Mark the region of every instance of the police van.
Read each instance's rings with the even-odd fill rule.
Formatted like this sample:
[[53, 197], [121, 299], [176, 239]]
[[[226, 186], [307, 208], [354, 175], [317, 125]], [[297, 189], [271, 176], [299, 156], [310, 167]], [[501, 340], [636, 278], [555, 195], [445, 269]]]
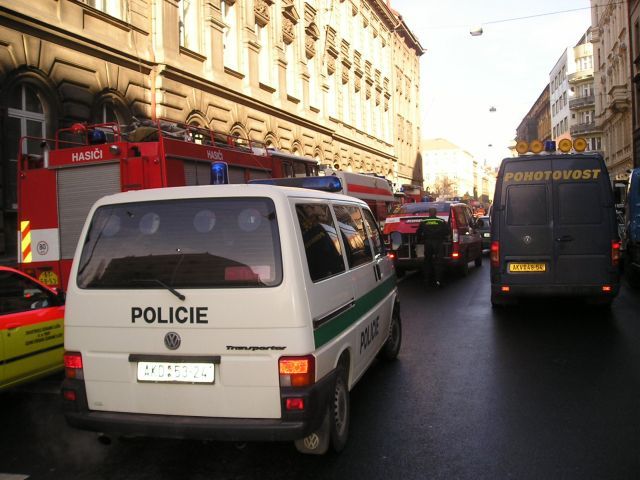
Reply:
[[[331, 446], [339, 452], [347, 441], [350, 419], [349, 392], [376, 358], [395, 359], [401, 346], [401, 322], [396, 276], [373, 215], [364, 202], [348, 196], [310, 189], [262, 185], [216, 185], [169, 188], [121, 193], [102, 198], [91, 209], [75, 255], [68, 288], [65, 327], [65, 378], [63, 389], [66, 419], [70, 425], [107, 434], [242, 441], [293, 440], [300, 452], [322, 454]], [[339, 179], [327, 176], [328, 190], [334, 191]]]
[[[595, 304], [609, 305], [618, 293], [619, 281], [620, 242], [618, 237], [613, 195], [608, 173], [602, 156], [595, 153], [556, 153], [554, 142], [548, 142], [549, 154], [541, 153], [541, 143], [534, 154], [504, 159], [499, 169], [491, 217], [491, 301], [493, 306], [504, 305], [519, 297], [536, 296], [568, 296], [585, 297]], [[570, 152], [573, 143], [567, 139], [559, 144], [561, 152]], [[573, 145], [576, 150], [583, 150], [584, 140], [577, 138]], [[527, 151], [528, 145], [519, 143], [517, 147], [521, 154]]]

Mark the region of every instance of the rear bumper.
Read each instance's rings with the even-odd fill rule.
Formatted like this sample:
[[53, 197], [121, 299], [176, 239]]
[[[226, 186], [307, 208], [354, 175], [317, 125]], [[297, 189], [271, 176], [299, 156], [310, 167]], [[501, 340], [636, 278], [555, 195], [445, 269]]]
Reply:
[[[231, 418], [176, 416], [119, 412], [93, 411], [88, 409], [84, 382], [66, 379], [63, 383], [63, 392], [73, 390], [76, 394], [77, 401], [64, 400], [65, 416], [68, 424], [76, 428], [114, 435], [137, 436], [168, 438], [188, 438], [233, 441], [283, 441], [301, 439], [314, 431], [321, 425], [335, 383], [335, 371], [309, 388], [281, 388], [281, 405], [282, 417], [277, 419]], [[285, 407], [285, 400], [292, 397], [303, 398], [305, 403], [305, 411], [286, 412]]]
[[[611, 288], [609, 292], [604, 292], [601, 285], [596, 286], [590, 285], [517, 285], [506, 283], [492, 283], [491, 288], [492, 295], [506, 297], [576, 297], [603, 298], [613, 298], [617, 296], [619, 292], [619, 283], [608, 284]], [[501, 291], [504, 286], [510, 287], [508, 292]]]

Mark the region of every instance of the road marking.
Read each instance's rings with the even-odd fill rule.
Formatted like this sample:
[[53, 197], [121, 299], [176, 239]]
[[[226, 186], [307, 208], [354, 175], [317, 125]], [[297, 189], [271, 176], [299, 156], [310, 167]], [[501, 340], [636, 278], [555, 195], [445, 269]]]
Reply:
[[8, 474], [0, 473], [0, 480], [25, 480], [29, 478], [29, 475], [17, 474]]

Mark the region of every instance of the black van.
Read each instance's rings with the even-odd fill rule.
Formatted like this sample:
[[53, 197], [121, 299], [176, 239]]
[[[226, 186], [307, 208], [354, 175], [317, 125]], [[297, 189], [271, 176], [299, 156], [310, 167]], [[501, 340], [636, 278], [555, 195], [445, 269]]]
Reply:
[[508, 304], [515, 298], [529, 296], [585, 296], [596, 304], [609, 305], [619, 291], [619, 277], [620, 243], [617, 230], [613, 195], [608, 173], [603, 158], [598, 154], [586, 153], [582, 154], [562, 154], [530, 155], [503, 160], [498, 175], [491, 218], [491, 301], [493, 306]]

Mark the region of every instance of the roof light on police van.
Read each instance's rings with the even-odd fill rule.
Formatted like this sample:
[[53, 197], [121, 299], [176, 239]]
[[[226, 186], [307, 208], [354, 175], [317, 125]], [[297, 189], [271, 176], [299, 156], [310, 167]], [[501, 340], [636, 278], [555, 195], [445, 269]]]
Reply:
[[545, 140], [543, 146], [545, 152], [549, 152], [549, 153], [557, 151], [556, 150], [556, 142], [552, 140]]
[[518, 153], [522, 155], [523, 155], [529, 151], [529, 146], [527, 142], [525, 141], [518, 141], [515, 148]]
[[248, 181], [251, 184], [263, 184], [281, 186], [285, 186], [318, 190], [328, 192], [338, 192], [342, 190], [342, 184], [339, 178], [330, 174], [329, 176], [318, 176], [306, 177], [284, 178], [256, 179]]
[[574, 148], [576, 152], [583, 152], [586, 150], [587, 146], [587, 141], [583, 138], [576, 138], [573, 142], [573, 148]]
[[541, 153], [544, 147], [543, 143], [539, 140], [533, 140], [530, 145], [530, 151], [535, 154]]
[[569, 153], [570, 152], [572, 148], [572, 143], [570, 139], [564, 138], [558, 142], [558, 148], [561, 152], [565, 153]]

